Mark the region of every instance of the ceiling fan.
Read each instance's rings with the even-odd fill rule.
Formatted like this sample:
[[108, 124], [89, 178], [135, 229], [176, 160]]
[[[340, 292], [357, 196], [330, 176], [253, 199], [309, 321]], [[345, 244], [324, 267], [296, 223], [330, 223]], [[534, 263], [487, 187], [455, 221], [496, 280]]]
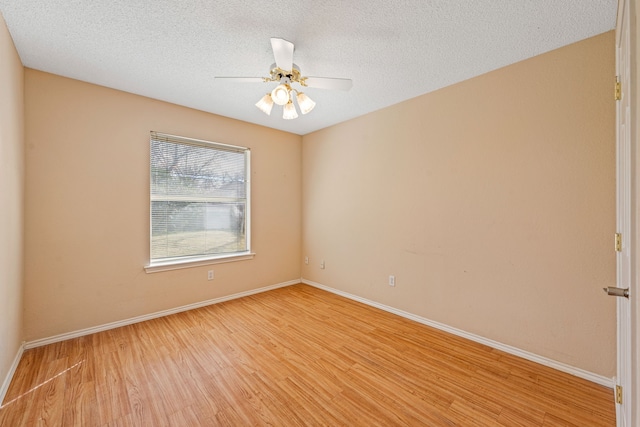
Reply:
[[283, 106], [283, 119], [294, 119], [298, 117], [293, 101], [293, 92], [302, 114], [307, 114], [315, 107], [316, 103], [310, 99], [307, 95], [291, 86], [294, 82], [304, 87], [341, 90], [348, 91], [352, 86], [351, 79], [319, 77], [303, 77], [299, 68], [293, 61], [294, 44], [281, 38], [270, 38], [275, 61], [271, 66], [269, 77], [215, 77], [215, 79], [236, 82], [264, 82], [268, 83], [275, 82], [279, 83], [274, 89], [255, 104], [259, 109], [269, 116], [274, 104]]

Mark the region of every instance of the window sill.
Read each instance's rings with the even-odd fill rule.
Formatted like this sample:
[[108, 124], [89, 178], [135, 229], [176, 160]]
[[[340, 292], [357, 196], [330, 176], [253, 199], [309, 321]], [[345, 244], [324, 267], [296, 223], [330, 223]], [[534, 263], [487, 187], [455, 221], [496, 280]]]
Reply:
[[192, 258], [184, 260], [169, 260], [161, 262], [151, 263], [144, 267], [146, 273], [153, 273], [172, 270], [189, 268], [207, 265], [233, 262], [253, 259], [256, 253], [246, 252], [245, 253], [241, 253], [223, 256], [219, 256], [206, 258]]

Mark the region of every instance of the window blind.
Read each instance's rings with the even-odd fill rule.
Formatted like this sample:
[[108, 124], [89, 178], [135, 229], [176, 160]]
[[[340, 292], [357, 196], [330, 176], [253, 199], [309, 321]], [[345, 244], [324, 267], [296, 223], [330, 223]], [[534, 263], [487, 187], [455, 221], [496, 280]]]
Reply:
[[239, 147], [151, 132], [150, 145], [151, 195], [151, 263], [175, 259], [212, 257], [250, 251], [249, 226], [249, 148]]

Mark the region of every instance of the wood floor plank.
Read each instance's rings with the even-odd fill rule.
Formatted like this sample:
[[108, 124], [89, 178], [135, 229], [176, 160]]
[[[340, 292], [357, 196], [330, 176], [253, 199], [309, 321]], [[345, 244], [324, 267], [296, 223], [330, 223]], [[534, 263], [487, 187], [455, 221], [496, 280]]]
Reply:
[[0, 424], [14, 427], [40, 425], [73, 426], [209, 426], [271, 425], [296, 426], [318, 425], [417, 426], [615, 426], [615, 407], [610, 389], [353, 301], [304, 285], [296, 285], [25, 351], [0, 410]]

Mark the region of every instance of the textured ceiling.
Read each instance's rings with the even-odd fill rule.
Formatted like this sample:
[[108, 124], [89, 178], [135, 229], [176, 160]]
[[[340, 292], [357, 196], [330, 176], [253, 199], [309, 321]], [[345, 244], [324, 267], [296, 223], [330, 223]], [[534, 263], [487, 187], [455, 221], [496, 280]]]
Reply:
[[[617, 0], [390, 0], [310, 1], [116, 0], [0, 0], [0, 8], [24, 66], [302, 135], [382, 108], [592, 36], [614, 29]], [[318, 103], [313, 111], [294, 120], [281, 119], [282, 107], [275, 106], [270, 117], [253, 106], [275, 83], [236, 83], [214, 80], [214, 76], [267, 76], [273, 60], [269, 37], [280, 37], [295, 43], [294, 61], [305, 76], [341, 77], [353, 79], [353, 88], [347, 92], [308, 88], [304, 91]]]

